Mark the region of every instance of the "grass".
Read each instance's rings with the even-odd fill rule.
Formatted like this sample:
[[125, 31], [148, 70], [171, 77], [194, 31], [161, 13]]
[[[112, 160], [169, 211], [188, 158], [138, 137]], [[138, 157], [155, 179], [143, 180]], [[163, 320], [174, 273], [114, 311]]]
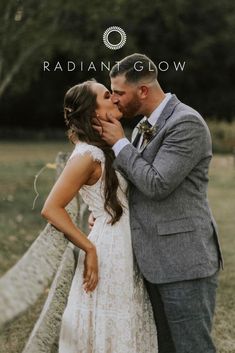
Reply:
[[209, 126], [212, 137], [213, 144], [213, 148], [214, 152], [219, 153], [235, 153], [235, 121], [228, 123], [224, 121], [223, 121], [209, 120], [211, 121], [207, 121], [207, 122]]
[[34, 210], [32, 210], [33, 202], [36, 195], [33, 186], [35, 176], [46, 163], [50, 162], [54, 162], [58, 151], [71, 151], [73, 147], [68, 142], [60, 143], [53, 142], [49, 143], [24, 143], [0, 143], [0, 150], [0, 210], [0, 276], [20, 258], [37, 236], [39, 232], [46, 223], [44, 219], [40, 216], [40, 211], [47, 195], [55, 179], [55, 171], [47, 168], [39, 177], [37, 183], [37, 188], [40, 195], [36, 203]]
[[235, 206], [235, 159], [231, 156], [216, 156], [212, 163], [210, 171], [210, 181], [209, 196], [211, 205], [220, 230], [220, 240], [223, 251], [225, 266], [224, 271], [221, 271], [220, 278], [220, 284], [217, 299], [217, 306], [214, 329], [214, 335], [216, 343], [219, 348], [218, 353], [230, 353], [235, 352], [235, 338], [234, 334], [235, 330], [235, 298], [234, 294], [235, 286], [235, 274], [234, 270], [235, 266], [235, 255], [234, 251], [235, 247], [235, 236], [234, 238], [235, 220], [234, 214]]
[[[33, 211], [32, 207], [35, 194], [33, 188], [34, 176], [45, 164], [54, 161], [58, 151], [71, 151], [73, 147], [65, 141], [60, 143], [56, 142], [26, 142], [12, 143], [8, 142], [0, 143], [0, 224], [0, 275], [4, 274], [7, 270], [17, 262], [37, 236], [46, 223], [40, 215], [40, 211], [46, 197], [54, 181], [55, 170], [45, 170], [38, 180], [38, 188], [40, 195]], [[234, 252], [235, 244], [234, 230], [235, 226], [234, 210], [235, 206], [235, 164], [232, 156], [216, 155], [213, 159], [210, 170], [209, 200], [220, 230], [220, 239], [225, 261], [225, 270], [221, 272], [217, 301], [217, 307], [213, 334], [218, 348], [218, 353], [230, 353], [235, 352], [235, 340], [234, 336], [235, 328], [235, 298], [234, 294], [235, 286], [235, 256]], [[45, 295], [31, 308], [26, 313], [10, 323], [0, 335], [0, 353], [20, 353], [23, 348], [29, 334], [45, 300]]]

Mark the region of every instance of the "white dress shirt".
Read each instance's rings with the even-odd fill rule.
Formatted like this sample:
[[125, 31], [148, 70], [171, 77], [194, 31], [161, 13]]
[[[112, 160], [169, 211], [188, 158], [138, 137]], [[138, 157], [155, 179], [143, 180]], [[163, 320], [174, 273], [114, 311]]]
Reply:
[[[171, 93], [167, 93], [166, 95], [165, 93], [165, 97], [163, 100], [151, 114], [148, 119], [148, 121], [152, 126], [156, 124], [158, 119], [166, 105], [170, 99], [172, 95]], [[128, 144], [130, 144], [130, 142], [125, 136], [124, 138], [120, 139], [114, 144], [112, 148], [115, 154], [116, 157], [122, 149]], [[138, 147], [141, 146], [141, 145], [143, 137], [142, 135], [138, 144]]]

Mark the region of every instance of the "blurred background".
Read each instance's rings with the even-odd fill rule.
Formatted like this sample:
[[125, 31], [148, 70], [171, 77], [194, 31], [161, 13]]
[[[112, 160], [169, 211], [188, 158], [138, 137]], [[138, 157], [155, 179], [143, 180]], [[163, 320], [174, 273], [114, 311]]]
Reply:
[[[130, 0], [96, 1], [86, 2], [79, 0], [40, 0], [36, 2], [32, 0], [1, 0], [0, 5], [0, 187], [0, 274], [2, 275], [18, 261], [36, 238], [40, 230], [46, 225], [39, 212], [54, 181], [55, 173], [54, 169], [46, 169], [38, 179], [39, 197], [33, 210], [32, 208], [35, 192], [33, 187], [35, 175], [48, 163], [54, 163], [58, 151], [70, 152], [74, 148], [67, 140], [63, 118], [63, 97], [67, 89], [77, 83], [93, 77], [109, 87], [109, 76], [107, 70], [101, 70], [100, 62], [113, 64], [125, 56], [135, 52], [146, 53], [157, 65], [163, 61], [168, 62], [169, 70], [159, 70], [159, 80], [164, 91], [175, 93], [179, 99], [198, 110], [208, 123], [212, 135], [214, 156], [210, 171], [209, 199], [214, 214], [219, 226], [221, 242], [224, 251], [225, 269], [221, 274], [214, 334], [220, 353], [235, 352], [234, 272], [235, 260], [234, 250], [235, 242], [234, 232], [235, 226], [234, 214], [235, 204], [235, 65], [235, 2], [231, 0], [190, 1], [186, 0], [144, 1]], [[36, 319], [45, 298], [42, 298], [30, 311], [10, 324], [0, 336], [0, 352], [20, 353]], [[127, 38], [126, 44], [119, 50], [110, 50], [103, 43], [103, 33], [109, 26], [119, 26], [125, 31]], [[111, 43], [118, 43], [120, 38], [118, 33], [112, 33], [109, 37]], [[74, 62], [76, 66], [75, 70], [69, 72], [67, 66], [68, 61]], [[173, 63], [184, 63], [184, 70], [176, 70]], [[44, 69], [44, 61], [49, 61], [50, 71]], [[125, 126], [128, 130], [134, 126]]]

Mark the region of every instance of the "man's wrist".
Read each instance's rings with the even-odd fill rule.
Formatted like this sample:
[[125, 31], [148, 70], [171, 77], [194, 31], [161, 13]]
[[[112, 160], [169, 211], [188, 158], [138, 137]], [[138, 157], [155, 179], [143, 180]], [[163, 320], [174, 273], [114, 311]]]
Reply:
[[112, 148], [114, 152], [116, 157], [117, 157], [117, 156], [122, 149], [128, 144], [130, 144], [130, 141], [125, 137], [124, 137], [120, 139], [112, 146]]

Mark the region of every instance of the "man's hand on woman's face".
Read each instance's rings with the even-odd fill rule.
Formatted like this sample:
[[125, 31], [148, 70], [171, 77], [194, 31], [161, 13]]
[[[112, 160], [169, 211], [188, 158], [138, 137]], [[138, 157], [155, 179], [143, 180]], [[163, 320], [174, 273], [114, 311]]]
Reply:
[[111, 115], [107, 115], [107, 121], [102, 120], [100, 123], [102, 125], [98, 125], [96, 119], [94, 119], [92, 127], [99, 133], [103, 140], [107, 142], [108, 145], [113, 146], [116, 142], [126, 136], [125, 135], [125, 134], [121, 124], [118, 120], [113, 118]]

